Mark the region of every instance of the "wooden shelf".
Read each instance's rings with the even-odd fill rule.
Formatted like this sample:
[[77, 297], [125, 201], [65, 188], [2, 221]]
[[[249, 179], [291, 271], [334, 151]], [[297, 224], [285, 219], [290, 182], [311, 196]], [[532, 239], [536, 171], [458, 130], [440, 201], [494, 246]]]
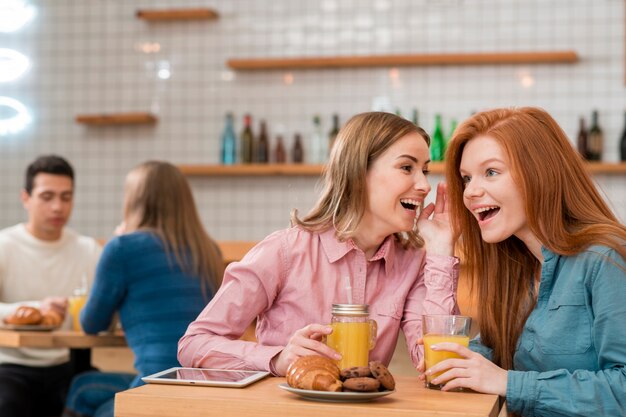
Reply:
[[206, 20], [217, 19], [219, 15], [216, 11], [208, 8], [191, 8], [187, 9], [141, 9], [136, 12], [136, 18], [151, 21], [160, 21], [183, 20]]
[[[177, 165], [184, 175], [197, 177], [202, 176], [318, 176], [322, 173], [323, 165], [293, 164], [259, 164], [237, 165]], [[617, 175], [626, 174], [626, 163], [602, 163], [592, 162], [587, 164], [590, 174], [608, 175]], [[444, 175], [444, 163], [436, 162], [429, 165], [431, 174], [440, 175]]]
[[157, 122], [157, 117], [153, 114], [142, 112], [133, 112], [129, 113], [119, 113], [103, 114], [81, 115], [76, 116], [76, 123], [96, 126], [115, 125], [144, 124], [153, 124]]
[[588, 170], [591, 174], [614, 175], [626, 174], [626, 162], [618, 163], [592, 162], [588, 162]]
[[549, 51], [545, 52], [508, 52], [453, 54], [420, 54], [356, 56], [312, 57], [232, 59], [228, 60], [227, 64], [230, 68], [238, 70], [266, 70], [322, 68], [373, 67], [417, 66], [466, 65], [528, 64], [557, 63], [574, 63], [578, 61], [578, 55], [573, 51]]
[[[186, 176], [283, 176], [317, 176], [321, 175], [324, 165], [298, 164], [241, 164], [239, 165], [178, 165], [178, 167]], [[436, 173], [443, 173], [443, 163], [431, 164], [431, 172]]]
[[239, 164], [237, 165], [178, 165], [179, 169], [187, 176], [287, 176], [320, 176], [324, 165], [296, 164]]

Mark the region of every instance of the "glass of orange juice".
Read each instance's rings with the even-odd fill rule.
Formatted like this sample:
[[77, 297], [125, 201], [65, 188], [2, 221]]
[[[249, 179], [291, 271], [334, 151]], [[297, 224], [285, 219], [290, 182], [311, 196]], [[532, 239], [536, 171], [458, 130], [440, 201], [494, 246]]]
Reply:
[[82, 309], [85, 305], [87, 300], [87, 293], [86, 289], [80, 288], [75, 289], [73, 294], [68, 300], [68, 309], [70, 314], [72, 318], [72, 324], [73, 330], [78, 331], [82, 331], [82, 328], [80, 324], [80, 313]]
[[[471, 317], [467, 316], [453, 315], [423, 315], [422, 319], [423, 329], [423, 337], [425, 360], [425, 368], [427, 369], [444, 360], [454, 358], [460, 358], [458, 355], [450, 351], [432, 350], [430, 346], [443, 342], [450, 342], [457, 343], [468, 348], [471, 323]], [[433, 389], [441, 389], [442, 385], [432, 384], [430, 381], [442, 373], [438, 373], [433, 375], [427, 375], [426, 380], [426, 387]]]
[[331, 326], [333, 330], [326, 340], [327, 345], [342, 355], [342, 359], [337, 362], [338, 367], [341, 369], [357, 366], [368, 366], [369, 362], [369, 351], [374, 348], [376, 339], [377, 329], [377, 325], [375, 321], [369, 319], [369, 314], [368, 305], [364, 304], [333, 304]]

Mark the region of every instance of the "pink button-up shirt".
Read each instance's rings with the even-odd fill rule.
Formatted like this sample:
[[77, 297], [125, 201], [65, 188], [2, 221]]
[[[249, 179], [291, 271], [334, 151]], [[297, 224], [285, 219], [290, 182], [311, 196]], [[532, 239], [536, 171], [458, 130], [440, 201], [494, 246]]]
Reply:
[[[422, 355], [415, 341], [421, 336], [421, 315], [426, 313], [439, 314], [458, 313], [456, 294], [459, 261], [456, 257], [427, 255], [422, 249], [404, 249], [392, 236], [387, 238], [373, 257], [368, 260], [363, 252], [350, 240], [342, 243], [336, 239], [333, 229], [320, 233], [311, 233], [296, 226], [273, 233], [257, 245], [239, 262], [232, 263], [227, 267], [221, 288], [195, 321], [190, 324], [185, 335], [179, 340], [178, 359], [183, 366], [194, 367], [243, 369], [271, 371], [270, 360], [284, 349], [290, 338], [296, 331], [312, 323], [330, 324], [332, 303], [347, 303], [345, 276], [350, 276], [352, 285], [352, 301], [356, 304], [369, 304], [370, 318], [376, 320], [378, 327], [376, 346], [370, 353], [370, 359], [388, 364], [394, 352], [400, 327], [404, 332], [412, 361], [416, 365]], [[256, 342], [237, 340], [256, 317]]]

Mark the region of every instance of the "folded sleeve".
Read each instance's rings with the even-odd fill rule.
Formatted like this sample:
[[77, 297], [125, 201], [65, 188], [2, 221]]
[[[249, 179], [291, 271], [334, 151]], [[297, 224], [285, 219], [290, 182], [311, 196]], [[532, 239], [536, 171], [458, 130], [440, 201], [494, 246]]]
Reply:
[[417, 344], [417, 340], [422, 337], [422, 323], [421, 319], [423, 314], [459, 314], [459, 310], [456, 297], [459, 271], [459, 259], [453, 256], [431, 255], [426, 255], [424, 264], [419, 272], [419, 276], [405, 301], [402, 329], [405, 336], [409, 353], [414, 366], [417, 367], [423, 355], [423, 346]]

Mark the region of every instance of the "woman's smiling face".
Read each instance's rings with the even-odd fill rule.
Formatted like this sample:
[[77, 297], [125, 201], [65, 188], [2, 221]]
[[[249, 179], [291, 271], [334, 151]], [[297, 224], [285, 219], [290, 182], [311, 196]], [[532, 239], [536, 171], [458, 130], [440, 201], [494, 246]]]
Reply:
[[525, 242], [533, 236], [528, 227], [525, 209], [525, 201], [518, 186], [513, 179], [510, 168], [509, 159], [501, 145], [493, 138], [489, 136], [478, 136], [467, 143], [463, 150], [460, 167], [460, 171], [465, 187], [463, 197], [465, 206], [472, 212], [478, 223], [483, 240], [489, 243], [495, 243], [503, 241], [512, 236], [516, 236]]
[[428, 145], [423, 137], [416, 133], [411, 133], [398, 140], [373, 162], [367, 173], [367, 186], [369, 203], [359, 228], [367, 227], [371, 233], [381, 237], [403, 231], [410, 231], [413, 227], [417, 206], [422, 204], [426, 196], [430, 191], [430, 186], [426, 177], [430, 160]]

